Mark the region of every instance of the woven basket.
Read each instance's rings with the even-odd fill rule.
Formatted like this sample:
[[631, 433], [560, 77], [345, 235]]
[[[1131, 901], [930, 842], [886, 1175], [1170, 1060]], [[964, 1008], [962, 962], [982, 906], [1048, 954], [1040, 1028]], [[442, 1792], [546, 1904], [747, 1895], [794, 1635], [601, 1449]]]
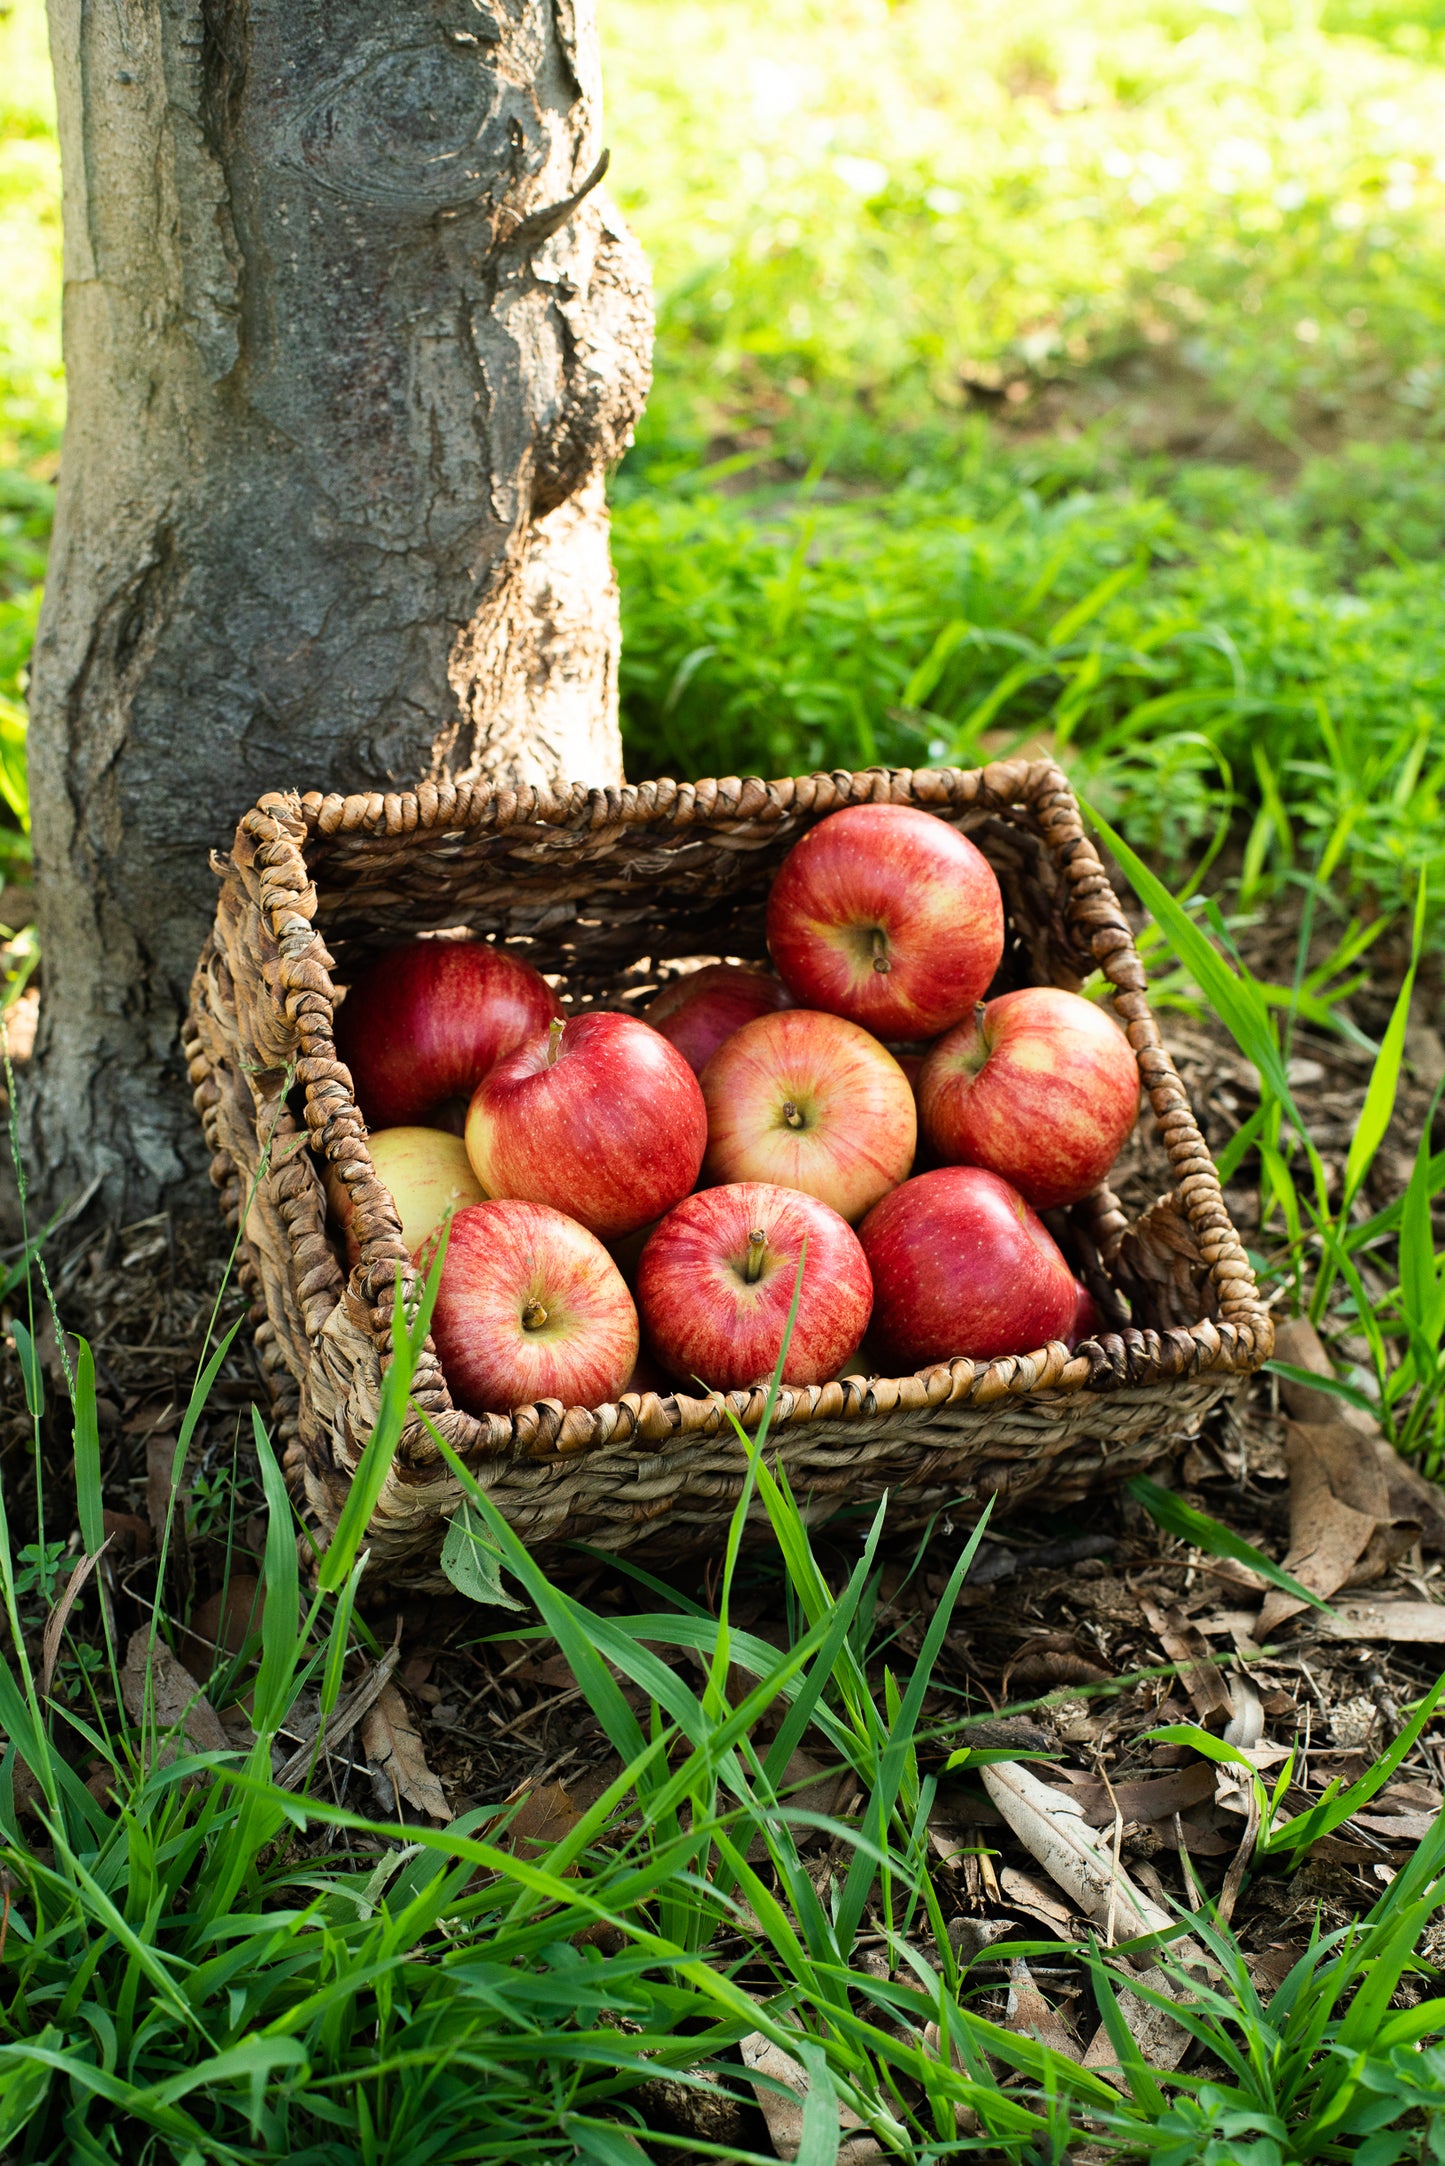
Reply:
[[[1097, 968], [1111, 980], [1176, 1184], [1131, 1227], [1109, 1189], [1049, 1221], [1112, 1328], [1071, 1353], [1060, 1343], [990, 1363], [959, 1358], [904, 1378], [853, 1379], [781, 1392], [771, 1438], [813, 1523], [892, 1492], [891, 1527], [1038, 1496], [1055, 1506], [1160, 1459], [1271, 1349], [1273, 1333], [1190, 1107], [1145, 1003], [1143, 968], [1062, 773], [1051, 763], [1016, 761], [972, 771], [884, 771], [544, 792], [477, 784], [390, 795], [267, 795], [240, 823], [232, 856], [214, 861], [222, 884], [216, 924], [198, 965], [184, 1038], [224, 1212], [233, 1226], [252, 1192], [238, 1253], [291, 1474], [323, 1530], [334, 1526], [378, 1404], [397, 1269], [413, 1278], [394, 1206], [371, 1166], [366, 1129], [332, 1039], [339, 984], [399, 937], [456, 926], [512, 943], [560, 985], [573, 1009], [641, 994], [670, 959], [762, 956], [765, 894], [783, 855], [808, 825], [845, 805], [882, 801], [928, 809], [968, 832], [1001, 879], [1010, 934], [995, 990], [1039, 981], [1073, 988]], [[430, 1344], [415, 1377], [414, 1398], [526, 1541], [552, 1562], [576, 1539], [665, 1563], [717, 1540], [739, 1492], [745, 1461], [724, 1410], [755, 1430], [765, 1395], [632, 1395], [592, 1409], [548, 1402], [477, 1420], [455, 1407]], [[422, 1590], [443, 1587], [437, 1552], [459, 1489], [420, 1422], [408, 1425], [369, 1534], [373, 1575]], [[328, 1223], [321, 1175], [328, 1160], [350, 1181], [361, 1260], [348, 1279]]]

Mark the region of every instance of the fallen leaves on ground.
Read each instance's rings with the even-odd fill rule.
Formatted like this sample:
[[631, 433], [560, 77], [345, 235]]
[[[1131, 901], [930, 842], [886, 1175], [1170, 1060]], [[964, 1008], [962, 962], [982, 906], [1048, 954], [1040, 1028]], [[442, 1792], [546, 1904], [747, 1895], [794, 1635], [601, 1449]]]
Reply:
[[400, 1690], [388, 1681], [361, 1722], [361, 1740], [379, 1807], [392, 1816], [400, 1819], [402, 1801], [431, 1819], [448, 1822], [454, 1817], [438, 1779], [428, 1764], [423, 1745]]

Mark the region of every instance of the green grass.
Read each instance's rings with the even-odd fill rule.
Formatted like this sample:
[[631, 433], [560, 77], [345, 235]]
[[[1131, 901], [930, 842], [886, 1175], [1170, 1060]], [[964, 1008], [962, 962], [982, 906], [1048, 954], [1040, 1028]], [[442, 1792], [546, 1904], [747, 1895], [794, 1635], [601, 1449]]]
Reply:
[[[845, 2108], [896, 2158], [922, 2166], [979, 2153], [1025, 2166], [1059, 2166], [1086, 2137], [1098, 2156], [1173, 2166], [1439, 2160], [1445, 2002], [1390, 2007], [1420, 1937], [1445, 1900], [1445, 1815], [1356, 1926], [1314, 1936], [1272, 1996], [1259, 1994], [1238, 1944], [1204, 1899], [1154, 1948], [1204, 2056], [1196, 2073], [1161, 2074], [1138, 2051], [1117, 2000], [1122, 1979], [1150, 1999], [1116, 1952], [1088, 1944], [1074, 1955], [1119, 2069], [1113, 2081], [995, 2020], [980, 2003], [1019, 1944], [994, 1944], [976, 1964], [951, 1946], [928, 1831], [936, 1784], [919, 1761], [923, 1703], [982, 1525], [960, 1553], [916, 1655], [895, 1673], [871, 1659], [882, 1505], [843, 1589], [825, 1579], [785, 1479], [768, 1471], [765, 1424], [732, 1522], [714, 1614], [678, 1600], [653, 1613], [594, 1612], [550, 1582], [455, 1457], [487, 1581], [507, 1576], [537, 1616], [527, 1635], [555, 1643], [623, 1766], [567, 1833], [539, 1850], [507, 1841], [508, 1804], [481, 1805], [440, 1831], [377, 1820], [328, 1800], [317, 1750], [300, 1793], [273, 1780], [272, 1742], [336, 1707], [345, 1676], [378, 1652], [354, 1615], [369, 1497], [392, 1454], [439, 1270], [413, 1318], [398, 1313], [383, 1403], [349, 1506], [304, 1601], [286, 1488], [259, 1414], [254, 1435], [269, 1511], [261, 1632], [207, 1681], [212, 1704], [247, 1710], [255, 1742], [202, 1752], [154, 1714], [161, 1617], [152, 1623], [142, 1712], [126, 1722], [109, 1612], [81, 1626], [95, 1591], [46, 1637], [83, 1683], [78, 1705], [32, 1670], [34, 1575], [19, 1569], [0, 1506], [0, 1589], [12, 1647], [0, 1670], [0, 1846], [7, 1940], [0, 1975], [0, 2143], [17, 2166], [122, 2160], [384, 2166], [384, 2162], [642, 2161], [639, 2084], [662, 2071], [740, 2081], [735, 2048], [761, 2032], [808, 2078], [802, 2166], [829, 2166]], [[770, 1515], [795, 1622], [782, 1649], [737, 1628], [730, 1612], [744, 1520], [754, 1491]], [[71, 1385], [77, 1514], [86, 1551], [98, 1548], [103, 1510], [93, 1371], [82, 1345]], [[820, 1737], [863, 1801], [847, 1822], [790, 1803], [784, 1770], [803, 1736]], [[1306, 1849], [1330, 1823], [1327, 1799], [1307, 1825], [1274, 1819], [1270, 1842]], [[893, 1976], [879, 1977], [857, 1960], [859, 1931], [880, 1924]], [[1202, 1978], [1184, 1973], [1169, 1945], [1186, 1926], [1206, 1957]], [[215, 1369], [200, 1378], [177, 1443], [176, 1478]], [[816, 1832], [834, 1839], [834, 1867], [821, 1883], [803, 1845]], [[700, 1656], [702, 1686], [683, 1683], [667, 1652]], [[27, 1825], [16, 1808], [20, 1773], [31, 1782]]]
[[[1319, 527], [1305, 540], [1301, 506], [1253, 505], [1254, 516], [1219, 522], [1210, 513], [1249, 495], [1227, 471], [1197, 467], [1154, 486], [1085, 487], [1050, 468], [1045, 451], [1012, 452], [981, 433], [959, 455], [951, 484], [940, 471], [867, 500], [787, 502], [621, 484], [614, 533], [625, 607], [623, 678], [629, 767], [635, 772], [781, 772], [797, 767], [976, 760], [1043, 738], [1138, 844], [1174, 864], [1212, 828], [1221, 807], [1257, 802], [1265, 778], [1289, 812], [1272, 846], [1277, 869], [1349, 822], [1348, 872], [1394, 909], [1424, 868], [1445, 898], [1445, 735], [1439, 723], [1445, 640], [1437, 569], [1425, 562], [1371, 567], [1346, 591], [1325, 574], [1350, 549], [1354, 530], [1336, 506], [1366, 462], [1316, 463], [1309, 476]], [[1378, 473], [1372, 513], [1383, 525], [1392, 515], [1387, 473]]]
[[[1046, 381], [1081, 382], [1102, 365], [1143, 354], [1164, 363], [1208, 419], [1292, 450], [1320, 421], [1368, 421], [1412, 436], [1438, 429], [1445, 386], [1440, 350], [1445, 80], [1432, 60], [1323, 28], [1310, 0], [1207, 5], [1198, 0], [1025, 0], [1003, 9], [986, 0], [802, 0], [768, 8], [753, 0], [603, 0], [604, 52], [616, 183], [656, 263], [664, 299], [659, 390], [642, 442], [740, 429], [818, 448], [841, 415], [868, 471], [879, 461], [869, 434], [914, 434], [928, 411], [957, 412], [966, 382], [1015, 385], [1027, 405]], [[1373, 25], [1417, 23], [1418, 7], [1377, 5]]]
[[616, 184], [657, 266], [660, 300], [657, 389], [613, 496], [625, 626], [623, 689], [627, 760], [637, 774], [971, 758], [1046, 734], [1133, 841], [1177, 865], [1212, 827], [1221, 805], [1282, 808], [1264, 840], [1266, 883], [1346, 823], [1342, 876], [1374, 905], [1397, 908], [1425, 867], [1442, 890], [1442, 615], [1434, 566], [1444, 541], [1445, 76], [1436, 28], [1417, 7], [1218, 6], [1052, 0], [1003, 9], [968, 0], [786, 7], [617, 0], [603, 11]]

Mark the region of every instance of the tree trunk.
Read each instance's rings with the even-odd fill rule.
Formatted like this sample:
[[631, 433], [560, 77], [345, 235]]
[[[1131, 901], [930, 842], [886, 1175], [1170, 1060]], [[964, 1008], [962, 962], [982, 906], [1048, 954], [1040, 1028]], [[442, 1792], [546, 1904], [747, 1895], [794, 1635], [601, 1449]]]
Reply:
[[590, 0], [49, 0], [65, 179], [65, 350], [71, 396], [55, 540], [32, 683], [32, 797], [45, 988], [28, 1123], [31, 1158], [46, 1188], [62, 1199], [100, 1173], [108, 1209], [131, 1216], [193, 1193], [205, 1157], [180, 1073], [176, 1026], [215, 896], [207, 857], [266, 788], [356, 789], [484, 770], [527, 781], [618, 780], [617, 598], [608, 555], [603, 473], [625, 446], [648, 386], [652, 310], [645, 261], [599, 188], [599, 70]]

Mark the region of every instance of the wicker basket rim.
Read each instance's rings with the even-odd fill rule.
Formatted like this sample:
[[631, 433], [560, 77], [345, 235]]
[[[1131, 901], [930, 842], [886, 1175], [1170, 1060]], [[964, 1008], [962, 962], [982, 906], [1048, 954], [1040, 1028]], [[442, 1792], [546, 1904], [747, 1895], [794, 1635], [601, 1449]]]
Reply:
[[[994, 762], [980, 769], [831, 771], [773, 781], [744, 777], [548, 789], [492, 783], [424, 782], [407, 792], [266, 794], [238, 825], [236, 854], [253, 864], [276, 950], [275, 994], [295, 1023], [310, 1139], [327, 1158], [370, 1159], [348, 1069], [335, 1056], [332, 964], [315, 925], [317, 894], [306, 848], [315, 841], [543, 826], [601, 837], [606, 830], [765, 827], [862, 803], [908, 804], [946, 816], [999, 814], [1033, 822], [1052, 861], [1079, 944], [1109, 980], [1165, 1145], [1175, 1186], [1132, 1230], [1141, 1235], [1161, 1213], [1182, 1218], [1212, 1284], [1219, 1317], [1169, 1329], [1108, 1332], [1071, 1351], [1061, 1343], [988, 1362], [959, 1357], [910, 1376], [787, 1388], [778, 1395], [772, 1427], [919, 1412], [967, 1400], [979, 1409], [1024, 1394], [1060, 1396], [1215, 1374], [1247, 1375], [1269, 1357], [1274, 1332], [1188, 1100], [1148, 1009], [1142, 963], [1061, 768], [1042, 760]], [[626, 1394], [617, 1402], [587, 1409], [548, 1402], [475, 1418], [454, 1407], [429, 1341], [413, 1397], [420, 1412], [462, 1454], [546, 1456], [719, 1433], [734, 1416], [750, 1432], [761, 1422], [767, 1393]], [[406, 1298], [416, 1297], [417, 1281], [389, 1195], [373, 1177], [353, 1220], [362, 1255], [345, 1296], [354, 1317], [362, 1303], [382, 1366], [389, 1360], [393, 1289], [400, 1269]], [[424, 1422], [410, 1424], [397, 1471], [434, 1464], [437, 1454]], [[1102, 1191], [1102, 1218], [1112, 1221], [1115, 1248], [1127, 1225], [1112, 1196]]]

